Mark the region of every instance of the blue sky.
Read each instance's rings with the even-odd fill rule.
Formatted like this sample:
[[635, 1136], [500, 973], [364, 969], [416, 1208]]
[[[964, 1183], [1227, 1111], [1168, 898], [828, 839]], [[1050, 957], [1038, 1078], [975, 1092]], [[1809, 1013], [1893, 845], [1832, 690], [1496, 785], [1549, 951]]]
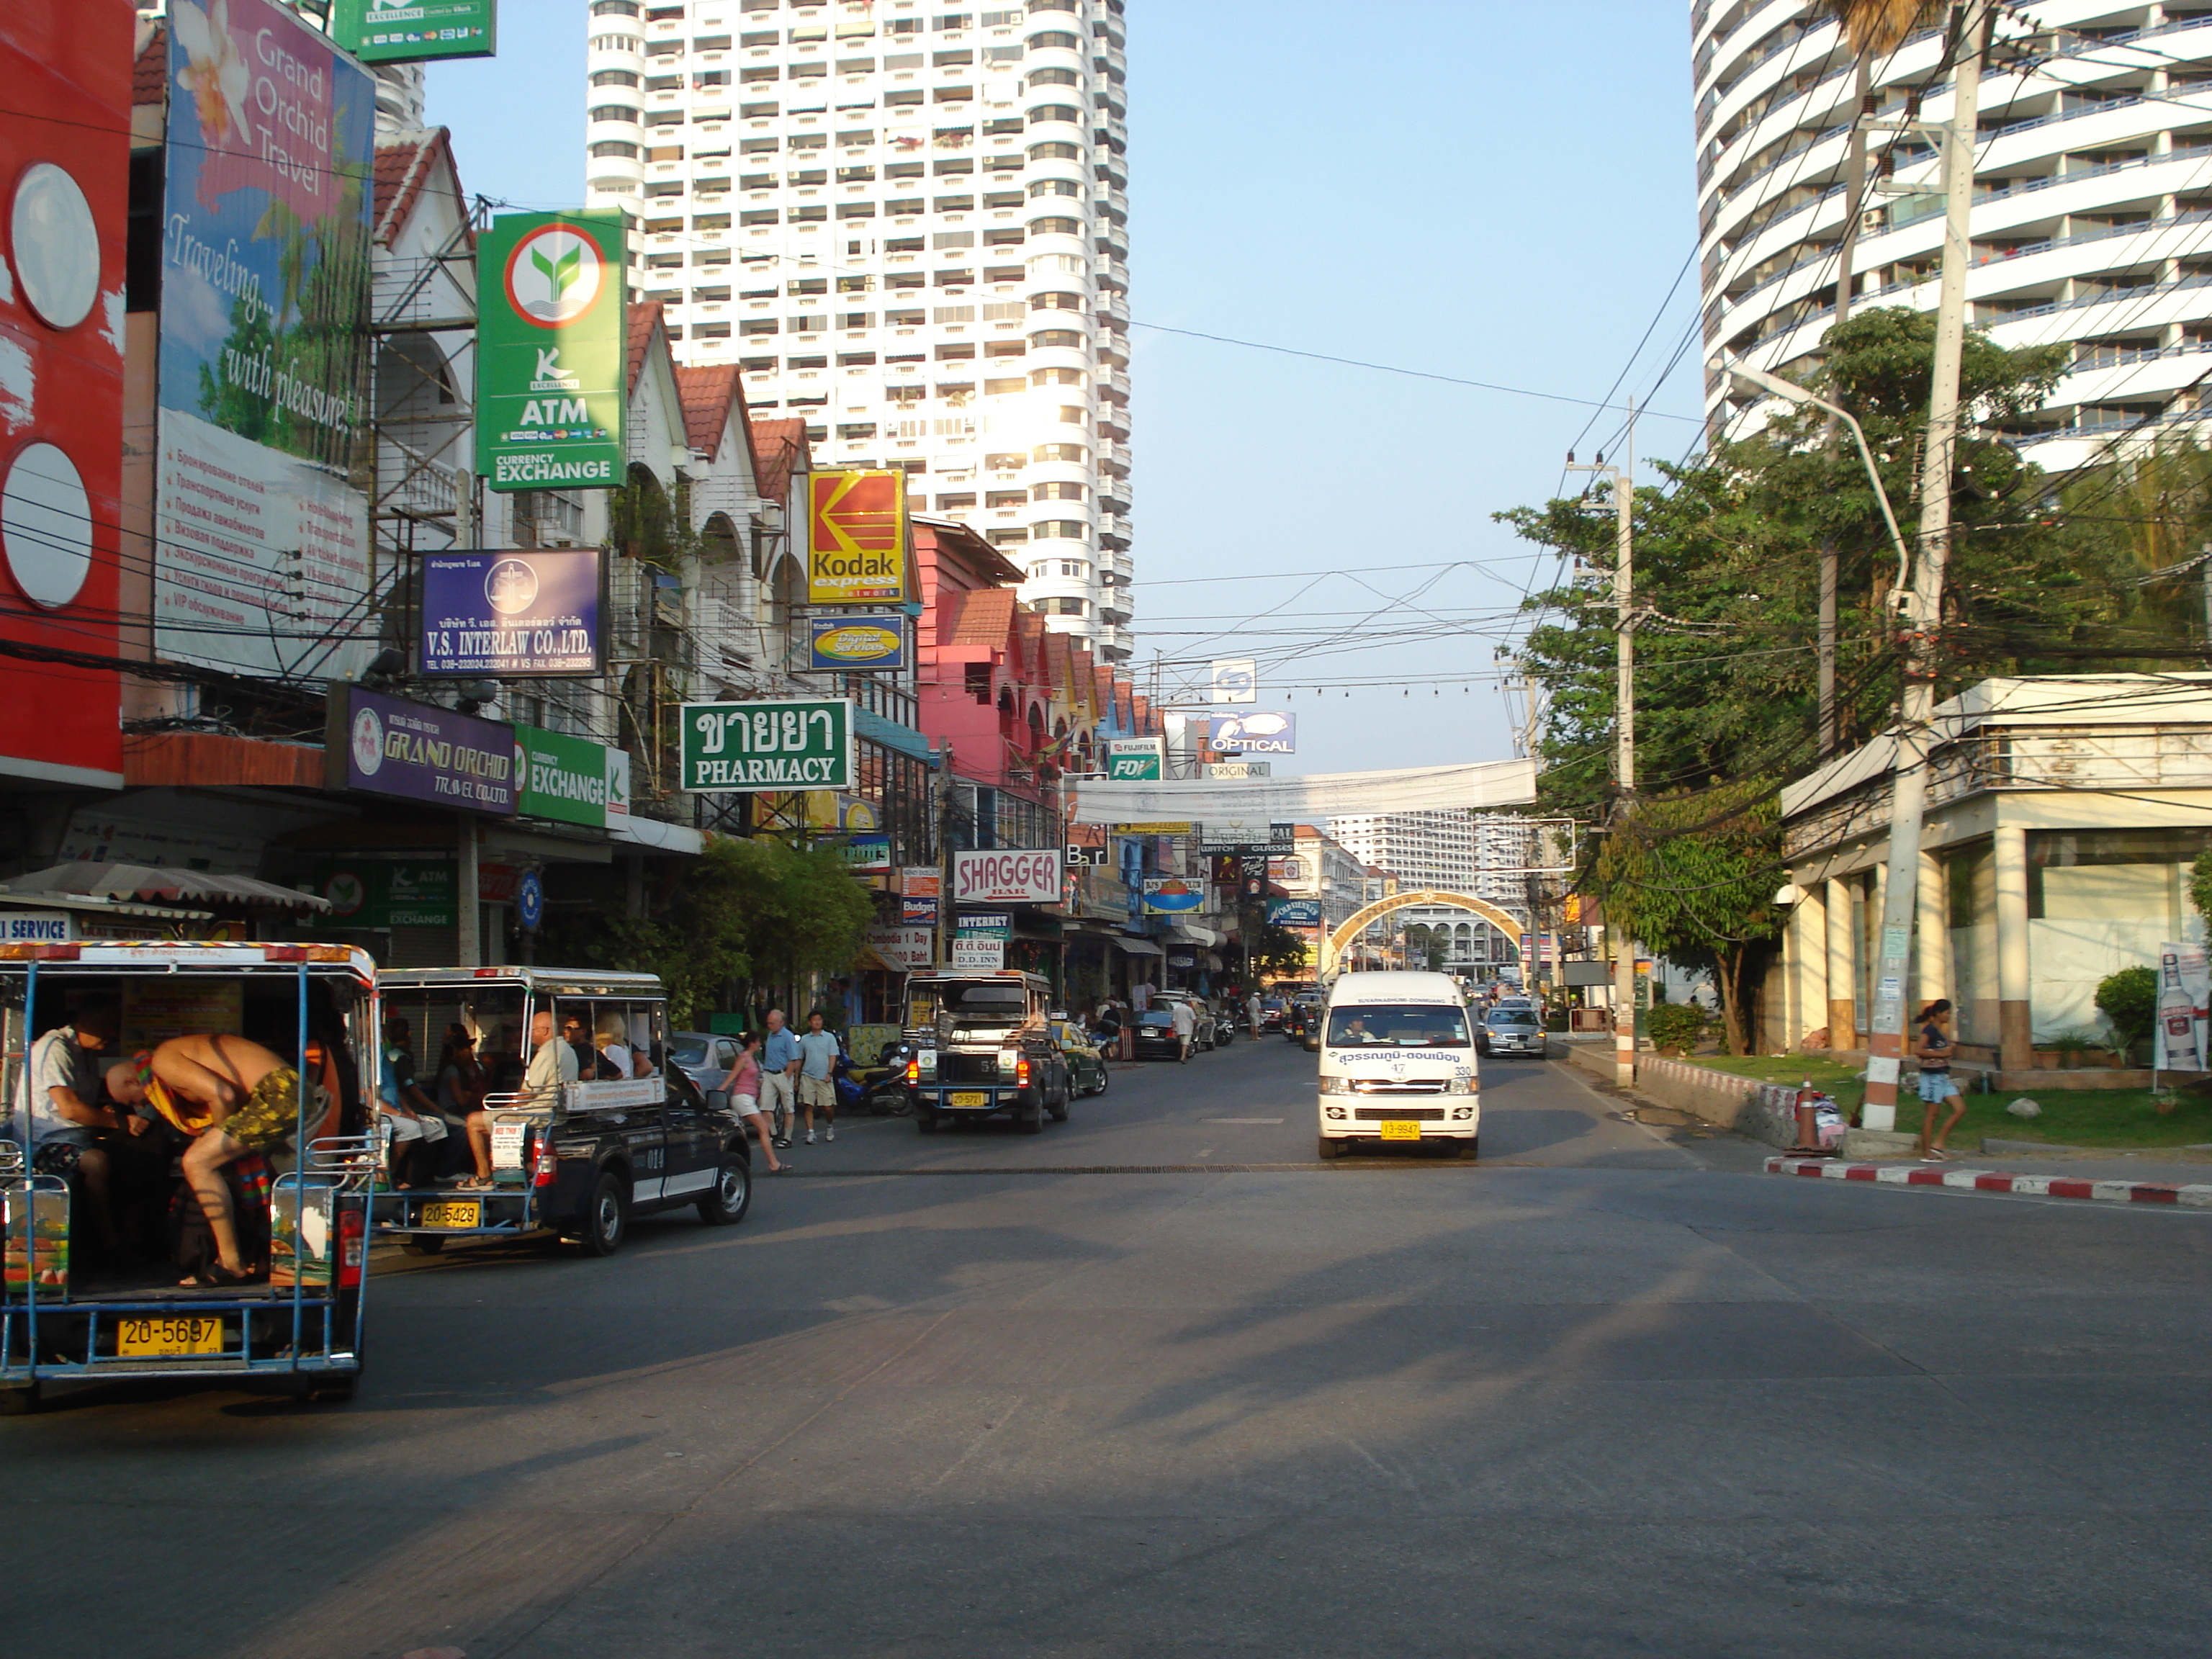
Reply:
[[[1252, 654], [1262, 659], [1261, 707], [1297, 712], [1301, 754], [1279, 774], [1498, 758], [1512, 752], [1505, 699], [1487, 682], [1501, 635], [1492, 617], [1552, 574], [1490, 515], [1555, 492], [1565, 450], [1613, 444], [1620, 418], [1564, 402], [1455, 386], [1188, 337], [1209, 334], [1585, 400], [1603, 400], [1658, 315], [1622, 392], [1650, 400], [1637, 446], [1644, 457], [1679, 458], [1696, 432], [1697, 390], [1694, 272], [1660, 309], [1695, 240], [1686, 6], [1651, 0], [1580, 0], [1573, 7], [1509, 7], [1490, 0], [1398, 0], [1361, 9], [1322, 0], [1130, 0], [1128, 22], [1133, 449], [1139, 688], [1152, 663]], [[585, 0], [507, 0], [498, 59], [432, 67], [429, 116], [453, 127], [465, 184], [524, 208], [581, 202]]]

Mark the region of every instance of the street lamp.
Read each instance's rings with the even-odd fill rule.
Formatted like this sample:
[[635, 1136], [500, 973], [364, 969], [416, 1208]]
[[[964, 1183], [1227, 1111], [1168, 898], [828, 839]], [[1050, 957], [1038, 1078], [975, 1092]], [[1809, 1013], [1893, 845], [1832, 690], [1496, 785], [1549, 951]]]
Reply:
[[1802, 386], [1762, 370], [1741, 363], [1731, 365], [1729, 372], [1740, 386], [1758, 389], [1795, 405], [1816, 407], [1840, 419], [1849, 428], [1856, 441], [1899, 560], [1896, 591], [1901, 595], [1908, 592], [1909, 556], [1875, 463], [1859, 422], [1844, 407], [1818, 397]]

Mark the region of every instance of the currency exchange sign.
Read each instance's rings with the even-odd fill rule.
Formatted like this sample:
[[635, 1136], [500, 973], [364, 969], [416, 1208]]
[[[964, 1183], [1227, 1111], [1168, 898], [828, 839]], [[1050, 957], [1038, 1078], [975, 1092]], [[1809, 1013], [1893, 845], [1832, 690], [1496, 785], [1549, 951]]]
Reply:
[[477, 467], [495, 490], [617, 488], [625, 481], [626, 340], [626, 246], [621, 212], [501, 215], [478, 245], [479, 342], [476, 434]]
[[849, 699], [784, 699], [740, 702], [686, 704], [681, 710], [681, 787], [690, 792], [843, 791], [854, 787], [853, 702]]

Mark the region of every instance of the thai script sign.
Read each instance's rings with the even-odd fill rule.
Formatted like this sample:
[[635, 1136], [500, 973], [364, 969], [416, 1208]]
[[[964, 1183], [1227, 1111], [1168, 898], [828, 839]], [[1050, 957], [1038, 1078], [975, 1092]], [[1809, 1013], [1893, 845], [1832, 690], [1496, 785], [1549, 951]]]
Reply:
[[854, 778], [853, 705], [850, 698], [690, 704], [680, 709], [682, 788], [694, 792], [744, 792], [853, 789]]
[[325, 748], [328, 787], [409, 799], [434, 805], [507, 817], [516, 811], [519, 744], [510, 725], [364, 690], [358, 685], [331, 684]]
[[600, 637], [602, 553], [597, 549], [441, 553], [422, 556], [419, 672], [428, 676], [514, 678], [596, 675], [603, 671]]

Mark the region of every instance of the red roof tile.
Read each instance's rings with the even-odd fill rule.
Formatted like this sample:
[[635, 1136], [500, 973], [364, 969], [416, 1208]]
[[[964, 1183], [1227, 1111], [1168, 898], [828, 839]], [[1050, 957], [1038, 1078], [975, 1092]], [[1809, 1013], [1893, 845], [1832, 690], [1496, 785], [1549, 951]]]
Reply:
[[736, 364], [680, 367], [676, 370], [690, 447], [713, 457], [720, 452], [732, 402], [738, 399], [741, 385], [740, 369]]
[[132, 100], [134, 106], [162, 105], [167, 100], [167, 41], [166, 23], [154, 25], [134, 64]]
[[781, 504], [787, 499], [792, 475], [805, 450], [805, 422], [803, 416], [751, 422], [755, 471], [758, 488], [763, 499]]
[[632, 301], [628, 311], [626, 392], [634, 393], [645, 362], [649, 343], [663, 317], [663, 307], [660, 301]]
[[941, 635], [941, 644], [978, 644], [998, 647], [1006, 643], [1016, 602], [1015, 595], [1010, 588], [974, 590], [966, 594], [949, 631]]
[[374, 210], [375, 240], [388, 247], [411, 212], [425, 187], [443, 164], [457, 197], [466, 211], [447, 129], [436, 126], [404, 142], [377, 146], [374, 171]]

